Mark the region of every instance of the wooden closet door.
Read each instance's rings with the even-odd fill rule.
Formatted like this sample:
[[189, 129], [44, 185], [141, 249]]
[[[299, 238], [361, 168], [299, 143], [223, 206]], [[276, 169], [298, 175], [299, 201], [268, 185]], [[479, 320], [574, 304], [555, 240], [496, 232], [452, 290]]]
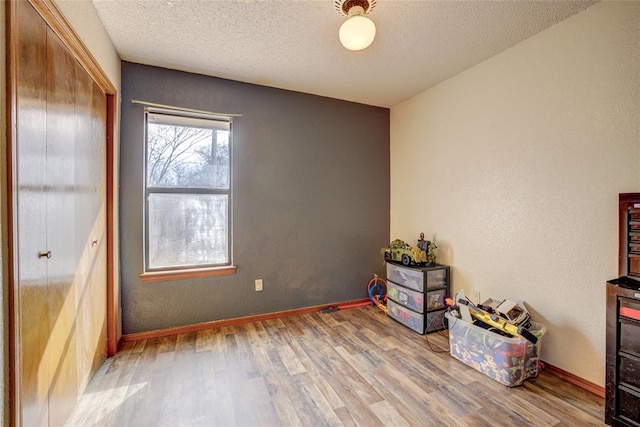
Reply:
[[25, 426], [63, 425], [94, 372], [106, 356], [106, 163], [106, 95], [83, 68], [66, 46], [27, 1], [14, 2], [17, 22], [16, 141], [13, 159], [16, 214], [15, 218], [16, 296], [16, 335], [15, 344], [17, 375], [15, 389], [18, 399], [17, 421]]
[[16, 388], [20, 395], [20, 415], [22, 426], [48, 425], [48, 395], [52, 374], [45, 354], [51, 330], [46, 276], [47, 272], [47, 257], [39, 257], [39, 253], [48, 251], [46, 236], [46, 194], [44, 190], [46, 173], [46, 69], [40, 65], [46, 63], [47, 50], [46, 41], [47, 26], [27, 2], [18, 2], [17, 8], [18, 42], [17, 87], [17, 144], [15, 156], [15, 180], [17, 224], [17, 253], [18, 260], [17, 277], [17, 326], [19, 338], [16, 362], [21, 381]]
[[76, 247], [80, 255], [77, 278], [78, 312], [78, 360], [80, 365], [79, 389], [84, 389], [92, 374], [106, 357], [107, 330], [106, 325], [106, 223], [106, 97], [104, 93], [78, 65], [76, 89], [76, 176], [78, 187], [82, 190], [77, 194], [76, 221], [77, 226]]
[[80, 189], [76, 187], [75, 176], [75, 98], [76, 60], [52, 30], [48, 28], [47, 43], [47, 166], [46, 170], [47, 212], [47, 240], [52, 256], [48, 263], [48, 295], [50, 320], [52, 328], [46, 353], [51, 364], [52, 379], [49, 396], [50, 426], [62, 425], [77, 402], [78, 394], [78, 375], [76, 319], [77, 308], [75, 278], [78, 261], [75, 248], [76, 230], [76, 199]]

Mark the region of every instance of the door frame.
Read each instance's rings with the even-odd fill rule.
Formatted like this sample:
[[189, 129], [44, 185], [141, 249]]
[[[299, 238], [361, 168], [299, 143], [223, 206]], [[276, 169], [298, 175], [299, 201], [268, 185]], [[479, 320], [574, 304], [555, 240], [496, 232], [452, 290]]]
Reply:
[[[28, 0], [45, 22], [55, 33], [89, 75], [106, 95], [106, 215], [107, 293], [106, 297], [107, 355], [110, 357], [116, 354], [118, 347], [118, 305], [116, 299], [115, 260], [115, 247], [114, 200], [115, 194], [114, 175], [115, 169], [114, 158], [115, 132], [118, 94], [117, 89], [94, 57], [67, 20], [53, 0]], [[18, 35], [16, 22], [17, 0], [5, 2], [7, 31], [6, 35], [7, 117], [7, 158], [7, 204], [6, 213], [7, 217], [6, 258], [7, 274], [4, 283], [4, 291], [7, 296], [9, 344], [9, 397], [10, 425], [16, 425], [17, 417], [19, 413], [20, 379], [17, 364], [21, 344], [17, 332], [18, 321], [17, 312], [17, 281], [16, 275], [18, 264], [16, 253], [17, 220], [16, 191], [14, 187], [17, 172], [14, 159], [17, 146], [16, 124], [17, 106], [17, 65]]]

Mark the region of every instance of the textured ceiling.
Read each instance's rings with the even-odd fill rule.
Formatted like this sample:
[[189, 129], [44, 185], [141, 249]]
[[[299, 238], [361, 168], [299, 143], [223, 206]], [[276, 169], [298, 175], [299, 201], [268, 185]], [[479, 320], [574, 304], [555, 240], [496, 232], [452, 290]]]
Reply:
[[384, 107], [390, 107], [502, 51], [595, 3], [591, 0], [553, 1], [538, 0], [482, 1], [379, 1], [370, 16], [377, 26], [376, 39], [368, 49], [357, 52], [345, 50], [338, 40], [338, 30], [345, 18], [337, 13], [331, 0], [309, 1], [129, 0], [91, 0], [99, 17], [123, 60], [187, 71]]

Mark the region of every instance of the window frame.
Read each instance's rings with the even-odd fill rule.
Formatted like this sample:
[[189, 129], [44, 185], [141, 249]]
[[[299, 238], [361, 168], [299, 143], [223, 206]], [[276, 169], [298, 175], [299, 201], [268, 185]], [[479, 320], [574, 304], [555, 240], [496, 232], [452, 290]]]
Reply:
[[[143, 189], [144, 205], [143, 222], [144, 258], [143, 272], [140, 276], [143, 282], [151, 282], [222, 275], [235, 274], [236, 268], [233, 264], [233, 246], [232, 242], [233, 218], [233, 120], [229, 117], [223, 117], [204, 114], [155, 108], [144, 108], [144, 130]], [[224, 189], [194, 187], [165, 187], [149, 186], [148, 165], [149, 145], [148, 136], [149, 114], [155, 114], [224, 123], [228, 128], [228, 147], [229, 153], [228, 176], [228, 186]], [[227, 262], [223, 263], [202, 264], [156, 267], [150, 267], [149, 260], [149, 203], [151, 194], [219, 195], [227, 195], [226, 213], [227, 217]], [[216, 130], [214, 125], [211, 130]]]

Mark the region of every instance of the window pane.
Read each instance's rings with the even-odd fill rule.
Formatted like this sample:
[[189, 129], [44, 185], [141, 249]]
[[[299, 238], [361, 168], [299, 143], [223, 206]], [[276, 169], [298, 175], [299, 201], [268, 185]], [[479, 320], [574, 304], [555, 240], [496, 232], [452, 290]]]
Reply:
[[150, 193], [149, 198], [148, 225], [148, 244], [149, 268], [179, 267], [205, 265], [228, 264], [228, 195], [188, 194], [166, 194]]
[[226, 189], [229, 189], [229, 130], [221, 130], [210, 127], [180, 126], [163, 123], [149, 119], [147, 127], [147, 187]]

